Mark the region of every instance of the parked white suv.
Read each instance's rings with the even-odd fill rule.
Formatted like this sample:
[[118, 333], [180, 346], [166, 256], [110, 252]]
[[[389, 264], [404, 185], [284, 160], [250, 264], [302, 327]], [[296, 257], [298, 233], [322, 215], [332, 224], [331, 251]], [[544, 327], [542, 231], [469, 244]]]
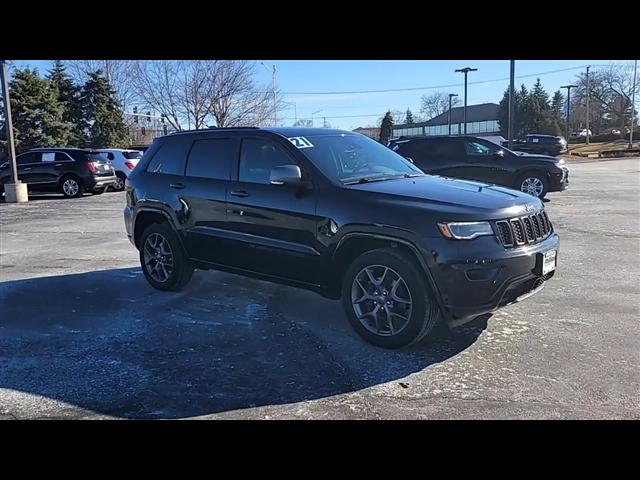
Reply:
[[103, 153], [112, 164], [118, 179], [112, 188], [117, 191], [122, 191], [124, 188], [124, 184], [126, 179], [142, 157], [142, 152], [137, 150], [121, 149], [97, 149], [97, 151]]

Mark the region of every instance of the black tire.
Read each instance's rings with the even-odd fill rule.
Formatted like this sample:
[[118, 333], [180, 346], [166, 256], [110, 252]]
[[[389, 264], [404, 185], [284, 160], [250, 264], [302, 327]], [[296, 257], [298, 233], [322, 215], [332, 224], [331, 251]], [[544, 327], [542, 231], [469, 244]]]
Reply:
[[[77, 198], [82, 196], [85, 190], [84, 186], [81, 180], [77, 176], [73, 175], [65, 175], [60, 181], [60, 186], [59, 191], [67, 198]], [[69, 188], [65, 187], [66, 182], [74, 182], [69, 184]], [[75, 188], [71, 187], [75, 184]]]
[[526, 179], [531, 178], [537, 179], [541, 182], [542, 186], [542, 191], [537, 197], [541, 199], [545, 197], [548, 192], [548, 183], [546, 177], [542, 174], [538, 172], [525, 172], [518, 177], [515, 184], [516, 189], [526, 193], [530, 193], [523, 189], [523, 184]]
[[[194, 269], [189, 261], [174, 230], [166, 223], [156, 223], [149, 226], [145, 229], [140, 240], [139, 257], [142, 270], [147, 280], [151, 286], [159, 290], [168, 291], [178, 291], [183, 289], [191, 279]], [[173, 267], [167, 279], [163, 281], [153, 278], [151, 271], [152, 267], [145, 264], [144, 252], [147, 239], [154, 234], [158, 234], [168, 242], [173, 258]]]
[[104, 193], [105, 191], [105, 189], [98, 189], [100, 190], [95, 190], [91, 192], [94, 195], [99, 195]]
[[124, 189], [124, 185], [126, 178], [127, 178], [125, 174], [121, 172], [116, 172], [116, 176], [120, 179], [122, 183], [119, 187], [116, 187], [116, 183], [110, 187], [115, 191], [123, 191]]
[[[355, 331], [366, 341], [377, 346], [390, 349], [399, 348], [420, 341], [432, 332], [434, 328], [440, 321], [441, 316], [439, 307], [423, 274], [415, 265], [415, 260], [411, 259], [394, 249], [379, 249], [366, 252], [354, 260], [345, 273], [342, 286], [342, 304], [348, 319]], [[352, 293], [356, 276], [366, 268], [372, 266], [380, 266], [389, 268], [400, 276], [404, 281], [411, 298], [411, 310], [408, 321], [396, 334], [382, 334], [374, 333], [359, 320], [352, 302]]]

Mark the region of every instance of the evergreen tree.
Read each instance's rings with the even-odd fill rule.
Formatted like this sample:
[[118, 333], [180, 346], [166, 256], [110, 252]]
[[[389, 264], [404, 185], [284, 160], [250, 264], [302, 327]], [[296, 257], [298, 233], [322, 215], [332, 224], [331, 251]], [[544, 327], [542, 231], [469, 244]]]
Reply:
[[81, 104], [83, 117], [87, 124], [87, 146], [96, 148], [101, 147], [124, 147], [128, 145], [126, 128], [122, 111], [119, 104], [114, 95], [114, 91], [102, 74], [101, 69], [90, 73], [88, 78], [81, 90]]
[[385, 115], [382, 120], [381, 124], [379, 142], [385, 145], [387, 144], [392, 135], [393, 125], [393, 119], [391, 111], [387, 111]]
[[55, 60], [54, 65], [47, 78], [49, 82], [49, 86], [55, 93], [64, 110], [63, 116], [63, 120], [68, 123], [71, 129], [72, 133], [70, 140], [71, 144], [78, 145], [84, 144], [83, 134], [85, 126], [83, 120], [79, 97], [80, 89], [66, 72], [66, 68], [63, 62], [59, 60]]
[[405, 120], [405, 124], [413, 124], [414, 122], [414, 118], [412, 113], [410, 109], [407, 109], [406, 114]]
[[38, 147], [66, 146], [71, 134], [70, 126], [63, 120], [64, 108], [53, 91], [49, 87], [48, 81], [39, 77], [37, 70], [28, 69], [16, 70], [11, 83], [11, 105], [15, 139], [17, 149], [21, 150]]
[[551, 101], [550, 108], [550, 112], [551, 120], [556, 126], [557, 135], [561, 135], [565, 130], [564, 107], [564, 99], [560, 89], [554, 93]]

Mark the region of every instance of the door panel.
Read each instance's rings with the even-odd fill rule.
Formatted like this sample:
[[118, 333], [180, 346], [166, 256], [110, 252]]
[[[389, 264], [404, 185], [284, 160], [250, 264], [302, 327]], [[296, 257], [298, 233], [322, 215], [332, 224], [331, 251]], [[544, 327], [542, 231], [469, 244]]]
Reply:
[[507, 165], [507, 154], [500, 156], [496, 154], [501, 148], [493, 143], [479, 139], [464, 139], [463, 141], [467, 166], [465, 170], [465, 178], [502, 185], [510, 185], [510, 170]]
[[228, 235], [234, 238], [231, 260], [236, 267], [304, 282], [318, 284], [317, 273], [321, 265], [320, 246], [316, 238], [320, 222], [316, 215], [317, 196], [314, 190], [284, 185], [270, 185], [269, 180], [270, 171], [275, 165], [297, 165], [296, 160], [280, 145], [272, 139], [246, 138], [242, 141], [240, 161], [238, 172], [239, 180], [231, 183], [227, 198], [227, 223]]

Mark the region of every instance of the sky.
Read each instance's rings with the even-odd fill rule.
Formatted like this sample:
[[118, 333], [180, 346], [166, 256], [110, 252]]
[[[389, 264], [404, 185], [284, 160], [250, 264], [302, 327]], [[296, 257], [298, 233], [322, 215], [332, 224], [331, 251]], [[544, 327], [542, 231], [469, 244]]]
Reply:
[[[415, 115], [420, 113], [420, 97], [438, 91], [458, 94], [462, 102], [464, 92], [463, 75], [454, 71], [468, 66], [479, 70], [468, 74], [468, 105], [499, 101], [508, 87], [510, 60], [412, 60], [408, 61], [344, 60], [256, 60], [256, 81], [270, 91], [272, 82], [272, 66], [276, 65], [276, 84], [288, 103], [285, 111], [278, 112], [278, 124], [292, 125], [296, 118], [314, 119], [314, 126], [319, 127], [326, 122], [330, 127], [351, 130], [360, 126], [375, 126], [388, 109], [405, 111], [409, 107]], [[516, 89], [523, 83], [528, 87], [532, 86], [538, 76], [547, 92], [551, 94], [561, 86], [573, 82], [577, 74], [584, 71], [587, 65], [592, 65], [592, 70], [611, 64], [611, 60], [515, 60]], [[50, 68], [52, 62], [48, 60], [16, 61], [17, 66], [37, 67], [42, 74]], [[402, 91], [370, 92], [374, 90], [395, 90], [414, 89]], [[616, 61], [616, 63], [628, 63], [632, 61]]]

